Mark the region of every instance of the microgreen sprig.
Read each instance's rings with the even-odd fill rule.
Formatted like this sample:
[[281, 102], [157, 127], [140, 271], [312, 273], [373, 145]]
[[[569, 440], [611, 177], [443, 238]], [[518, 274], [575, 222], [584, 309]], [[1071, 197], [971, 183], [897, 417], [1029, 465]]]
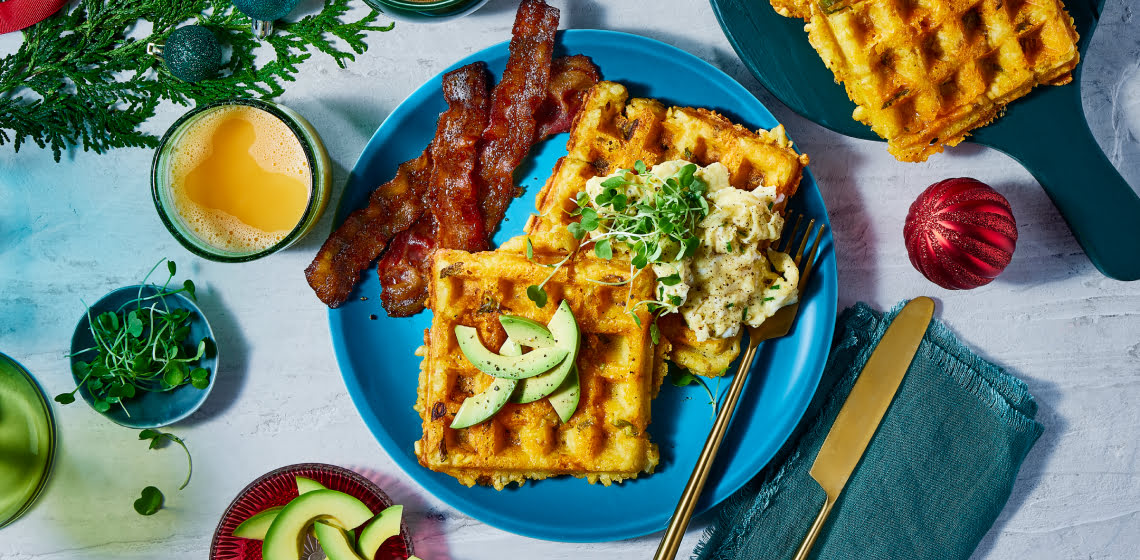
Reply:
[[[172, 288], [170, 284], [177, 271], [175, 262], [162, 259], [144, 277], [136, 297], [120, 306], [117, 310], [104, 312], [93, 316], [91, 308], [87, 308], [88, 323], [95, 345], [72, 354], [67, 357], [95, 354], [91, 361], [77, 360], [73, 368], [80, 381], [72, 391], [57, 395], [54, 400], [64, 405], [75, 401], [75, 392], [85, 386], [94, 399], [93, 407], [100, 412], [106, 412], [115, 404], [131, 415], [122, 401], [131, 399], [141, 391], [164, 391], [188, 384], [202, 390], [210, 384], [210, 372], [204, 367], [193, 367], [212, 350], [212, 342], [206, 337], [191, 346], [187, 344], [191, 326], [197, 315], [192, 311], [168, 306], [165, 297], [181, 293], [196, 300], [196, 289], [192, 280], [185, 280], [180, 288]], [[164, 261], [167, 265], [168, 277], [161, 286], [151, 284], [157, 292], [144, 297], [143, 290], [150, 276]]]
[[[662, 263], [675, 263], [692, 256], [699, 246], [698, 225], [710, 212], [705, 194], [709, 185], [695, 175], [698, 166], [691, 163], [685, 164], [669, 177], [663, 179], [651, 173], [643, 161], [637, 160], [632, 169], [622, 169], [601, 183], [603, 190], [591, 200], [588, 193], [580, 191], [575, 200], [577, 207], [570, 213], [580, 219], [567, 225], [567, 229], [578, 241], [590, 236], [583, 245], [593, 244], [594, 256], [608, 260], [613, 258], [615, 244], [629, 251], [631, 260], [631, 278], [616, 283], [596, 282], [609, 285], [619, 285], [631, 282], [647, 266]], [[641, 320], [634, 314], [638, 306], [646, 305], [650, 312], [675, 311], [682, 302], [678, 295], [667, 298], [638, 302], [630, 312], [639, 325]], [[544, 285], [569, 257], [551, 266], [555, 269], [542, 284], [528, 286], [528, 297], [542, 308], [545, 303]], [[657, 279], [664, 286], [674, 286], [681, 281], [679, 273]], [[533, 261], [533, 248], [527, 239], [527, 257]]]
[[[188, 470], [187, 477], [177, 490], [182, 490], [189, 484], [192, 474], [193, 467], [191, 455], [184, 441], [173, 434], [153, 429], [144, 429], [139, 433], [138, 440], [150, 440], [149, 449], [159, 449], [164, 442], [172, 442], [182, 447], [187, 456], [188, 464]], [[156, 486], [147, 486], [141, 492], [141, 496], [134, 501], [134, 509], [141, 515], [147, 516], [156, 513], [164, 505], [164, 495]]]

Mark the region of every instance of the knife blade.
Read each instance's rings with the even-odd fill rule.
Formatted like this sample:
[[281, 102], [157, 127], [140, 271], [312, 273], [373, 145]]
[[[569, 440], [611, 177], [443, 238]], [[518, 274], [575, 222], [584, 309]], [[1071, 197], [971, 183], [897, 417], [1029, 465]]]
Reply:
[[934, 303], [929, 297], [919, 297], [912, 300], [900, 311], [886, 331], [864, 367], [835, 420], [810, 470], [810, 474], [827, 493], [829, 500], [834, 501], [842, 491], [865, 451], [892, 401], [919, 346], [933, 315]]
[[910, 301], [897, 315], [882, 337], [865, 365], [836, 418], [810, 470], [810, 475], [826, 491], [826, 501], [804, 540], [794, 556], [794, 560], [806, 560], [829, 513], [862, 457], [892, 401], [917, 351], [933, 315], [934, 301], [926, 297], [917, 297]]

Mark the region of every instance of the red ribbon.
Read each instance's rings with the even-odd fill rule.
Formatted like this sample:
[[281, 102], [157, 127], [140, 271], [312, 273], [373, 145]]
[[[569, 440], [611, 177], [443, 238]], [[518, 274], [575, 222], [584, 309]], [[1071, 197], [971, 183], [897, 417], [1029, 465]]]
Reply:
[[65, 4], [65, 0], [8, 0], [0, 2], [0, 34], [8, 33], [26, 28], [45, 19], [56, 12]]

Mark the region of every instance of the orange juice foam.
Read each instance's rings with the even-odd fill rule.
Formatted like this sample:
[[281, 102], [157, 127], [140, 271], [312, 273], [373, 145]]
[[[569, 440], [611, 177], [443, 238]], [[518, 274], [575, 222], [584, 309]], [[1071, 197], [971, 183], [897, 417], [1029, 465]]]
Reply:
[[311, 171], [300, 141], [286, 124], [268, 112], [250, 106], [234, 105], [210, 111], [189, 125], [173, 150], [169, 172], [175, 209], [185, 225], [203, 241], [222, 250], [243, 253], [252, 253], [266, 249], [281, 241], [302, 219], [311, 195]]

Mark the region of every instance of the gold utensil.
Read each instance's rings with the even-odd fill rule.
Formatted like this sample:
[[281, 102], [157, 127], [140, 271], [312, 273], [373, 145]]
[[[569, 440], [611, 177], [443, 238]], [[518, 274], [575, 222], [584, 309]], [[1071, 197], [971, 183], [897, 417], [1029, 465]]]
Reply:
[[[713, 426], [654, 557], [657, 560], [674, 559], [698, 500], [741, 393], [757, 349], [761, 342], [786, 335], [789, 331], [799, 308], [798, 302], [780, 309], [757, 327], [749, 327], [749, 345], [742, 358], [739, 367], [716, 418]], [[798, 291], [801, 297], [814, 263], [825, 225], [821, 224], [816, 230], [813, 218], [801, 235], [794, 261], [800, 271]], [[796, 247], [797, 231], [804, 216], [799, 215], [791, 229], [785, 232], [777, 246], [779, 251], [789, 253]], [[810, 239], [814, 241], [804, 264], [805, 249]]]
[[919, 297], [910, 301], [899, 313], [886, 331], [864, 367], [835, 420], [810, 470], [810, 474], [827, 493], [825, 503], [794, 557], [795, 560], [806, 560], [829, 513], [860, 460], [892, 401], [931, 321], [935, 303], [928, 297]]

